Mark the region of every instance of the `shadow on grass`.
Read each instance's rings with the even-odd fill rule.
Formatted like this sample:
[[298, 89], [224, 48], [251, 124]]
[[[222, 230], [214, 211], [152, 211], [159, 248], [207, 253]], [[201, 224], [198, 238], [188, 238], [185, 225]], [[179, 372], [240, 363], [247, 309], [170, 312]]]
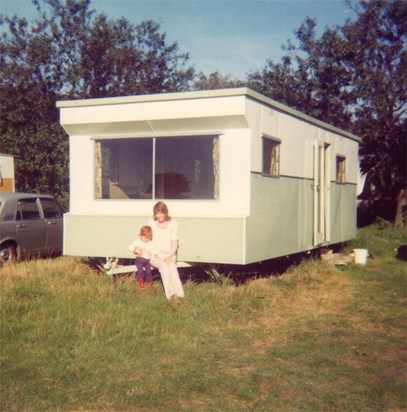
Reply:
[[245, 265], [215, 264], [200, 264], [187, 268], [180, 269], [180, 274], [182, 281], [191, 281], [197, 283], [203, 283], [207, 282], [214, 283], [226, 283], [230, 285], [238, 286], [243, 285], [252, 280], [273, 277], [277, 277], [285, 273], [291, 267], [299, 265], [303, 261], [317, 257], [319, 253], [301, 253], [254, 263]]
[[[252, 280], [280, 276], [290, 268], [298, 265], [306, 260], [320, 258], [320, 250], [316, 249], [308, 252], [299, 253], [245, 265], [199, 263], [190, 265], [192, 266], [179, 268], [180, 277], [183, 283], [190, 281], [196, 283], [215, 283], [232, 285], [237, 286], [243, 285]], [[83, 261], [94, 270], [96, 270], [103, 274], [101, 267], [105, 261], [103, 258], [88, 258]], [[128, 273], [126, 274], [113, 276], [113, 285], [136, 274]], [[120, 259], [118, 263], [121, 265], [134, 265], [134, 259]], [[342, 250], [345, 244], [330, 245], [330, 247], [335, 252]], [[160, 281], [160, 275], [157, 269], [153, 269], [154, 281]]]

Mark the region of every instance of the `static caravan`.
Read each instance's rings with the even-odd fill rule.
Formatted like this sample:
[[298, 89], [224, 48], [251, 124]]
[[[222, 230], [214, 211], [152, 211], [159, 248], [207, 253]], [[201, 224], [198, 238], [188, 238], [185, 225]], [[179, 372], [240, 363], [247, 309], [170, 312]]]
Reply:
[[137, 236], [139, 229], [152, 214], [153, 205], [160, 199], [167, 203], [171, 216], [178, 221], [180, 238], [178, 259], [185, 262], [204, 263], [247, 264], [314, 249], [354, 238], [356, 231], [356, 197], [358, 173], [358, 148], [360, 139], [352, 134], [310, 117], [246, 88], [148, 95], [57, 102], [61, 124], [68, 134], [70, 141], [70, 211], [64, 217], [64, 255], [131, 258], [126, 248]]

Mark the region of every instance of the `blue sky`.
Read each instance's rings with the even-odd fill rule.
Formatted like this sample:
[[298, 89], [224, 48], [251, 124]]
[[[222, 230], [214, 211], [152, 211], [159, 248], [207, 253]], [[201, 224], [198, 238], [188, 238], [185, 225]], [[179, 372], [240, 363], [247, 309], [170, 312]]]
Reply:
[[[92, 0], [91, 7], [113, 19], [117, 19], [124, 16], [134, 24], [151, 19], [161, 24], [162, 31], [166, 33], [169, 42], [176, 41], [182, 52], [188, 52], [196, 70], [209, 74], [217, 70], [223, 75], [244, 79], [246, 72], [263, 68], [268, 58], [278, 62], [284, 53], [280, 47], [290, 39], [295, 40], [294, 32], [307, 17], [315, 18], [317, 22], [317, 30], [320, 34], [326, 26], [342, 25], [347, 18], [354, 18], [354, 13], [344, 1], [340, 0]], [[31, 0], [0, 0], [0, 13], [10, 16], [14, 14], [31, 19], [36, 17], [35, 9], [31, 4]]]

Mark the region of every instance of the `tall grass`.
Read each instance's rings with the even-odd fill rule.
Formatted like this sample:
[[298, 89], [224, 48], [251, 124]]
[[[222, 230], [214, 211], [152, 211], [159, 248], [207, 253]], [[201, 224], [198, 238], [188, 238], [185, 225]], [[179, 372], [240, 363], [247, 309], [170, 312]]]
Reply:
[[264, 411], [276, 410], [321, 411], [400, 411], [406, 408], [406, 359], [405, 355], [406, 277], [405, 263], [394, 259], [394, 250], [404, 238], [403, 232], [373, 227], [360, 232], [354, 245], [368, 248], [374, 257], [363, 267], [351, 266], [341, 269], [313, 260], [304, 262], [278, 277], [254, 280], [238, 287], [223, 283], [185, 283], [186, 299], [166, 301], [158, 281], [152, 290], [139, 291], [132, 277], [113, 288], [111, 278], [99, 274], [78, 259], [66, 258], [25, 262], [1, 270], [1, 411], [70, 411], [74, 410], [113, 411]]

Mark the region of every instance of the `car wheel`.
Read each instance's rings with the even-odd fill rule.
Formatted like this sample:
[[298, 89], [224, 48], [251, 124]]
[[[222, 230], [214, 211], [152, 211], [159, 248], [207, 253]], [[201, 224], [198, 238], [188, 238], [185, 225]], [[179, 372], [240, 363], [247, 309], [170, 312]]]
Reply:
[[17, 258], [16, 249], [14, 245], [13, 244], [9, 244], [7, 245], [1, 246], [0, 251], [0, 266], [2, 266], [6, 264], [15, 262]]

